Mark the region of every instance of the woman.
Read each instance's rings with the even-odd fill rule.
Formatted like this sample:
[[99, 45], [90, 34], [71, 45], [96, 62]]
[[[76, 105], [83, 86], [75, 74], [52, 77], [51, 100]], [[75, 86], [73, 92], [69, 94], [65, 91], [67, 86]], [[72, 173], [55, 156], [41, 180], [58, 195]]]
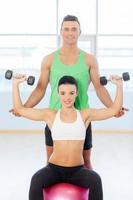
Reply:
[[117, 86], [116, 95], [113, 105], [109, 108], [93, 109], [84, 109], [79, 111], [74, 108], [74, 103], [77, 96], [78, 90], [76, 81], [73, 77], [69, 76], [65, 76], [60, 79], [58, 85], [58, 92], [62, 106], [60, 110], [56, 111], [48, 108], [43, 109], [27, 108], [24, 107], [21, 101], [19, 90], [19, 84], [26, 80], [26, 76], [22, 75], [13, 78], [13, 105], [15, 109], [20, 115], [24, 117], [32, 120], [45, 121], [48, 125], [51, 131], [54, 142], [54, 150], [49, 160], [48, 165], [40, 170], [32, 177], [30, 189], [29, 194], [29, 200], [43, 200], [43, 188], [48, 187], [54, 184], [62, 182], [72, 183], [73, 184], [90, 189], [89, 200], [103, 200], [102, 186], [101, 179], [97, 173], [84, 167], [84, 163], [82, 155], [83, 148], [86, 130], [86, 128], [91, 121], [102, 120], [107, 119], [112, 117], [118, 113], [122, 106], [122, 101], [123, 97], [122, 93], [122, 79], [117, 76], [112, 76], [111, 81]]

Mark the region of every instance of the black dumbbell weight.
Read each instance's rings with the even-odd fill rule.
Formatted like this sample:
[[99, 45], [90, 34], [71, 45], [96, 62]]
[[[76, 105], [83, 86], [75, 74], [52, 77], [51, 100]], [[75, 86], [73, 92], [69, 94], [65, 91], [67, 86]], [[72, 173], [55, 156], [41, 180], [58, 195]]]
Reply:
[[[105, 85], [109, 82], [107, 81], [111, 81], [105, 77], [107, 76], [102, 76], [101, 78], [100, 76], [100, 81], [101, 85]], [[125, 72], [123, 73], [121, 78], [125, 81], [126, 81], [130, 80], [130, 76], [128, 72]]]
[[29, 76], [27, 79], [27, 84], [29, 85], [33, 85], [35, 81], [35, 77], [33, 76]]
[[101, 75], [100, 80], [101, 85], [106, 85], [108, 81], [106, 77], [107, 76], [102, 76]]
[[[13, 75], [13, 71], [11, 70], [7, 70], [5, 73], [5, 78], [9, 80], [11, 79]], [[27, 84], [29, 85], [33, 85], [35, 81], [35, 77], [33, 76], [29, 76], [27, 79]]]
[[10, 80], [11, 79], [13, 75], [13, 71], [9, 70], [8, 69], [5, 73], [5, 78]]
[[130, 80], [130, 76], [128, 72], [124, 72], [122, 75], [122, 79], [125, 81], [129, 81]]

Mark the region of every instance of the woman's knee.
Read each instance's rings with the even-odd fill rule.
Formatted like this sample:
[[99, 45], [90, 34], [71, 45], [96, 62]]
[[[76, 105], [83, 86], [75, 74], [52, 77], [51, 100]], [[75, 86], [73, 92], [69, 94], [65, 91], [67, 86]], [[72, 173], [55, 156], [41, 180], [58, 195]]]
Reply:
[[97, 186], [102, 187], [102, 183], [100, 175], [96, 172], [92, 170], [89, 170], [85, 168], [80, 175], [82, 174], [82, 179], [81, 180], [83, 183], [85, 187], [93, 187]]
[[30, 190], [34, 191], [39, 189], [37, 188], [40, 187], [41, 183], [41, 177], [37, 175], [39, 174], [37, 173], [36, 173], [32, 176], [30, 186]]
[[99, 174], [96, 172], [92, 170], [90, 170], [90, 171], [92, 175], [92, 177], [94, 180], [95, 181], [101, 182], [101, 178]]
[[92, 186], [100, 188], [102, 188], [102, 181], [100, 175], [96, 172], [91, 170], [91, 182]]
[[33, 188], [38, 186], [42, 186], [45, 182], [45, 179], [46, 175], [44, 174], [47, 174], [47, 169], [46, 168], [48, 167], [45, 167], [41, 169], [34, 174], [31, 179], [31, 185]]

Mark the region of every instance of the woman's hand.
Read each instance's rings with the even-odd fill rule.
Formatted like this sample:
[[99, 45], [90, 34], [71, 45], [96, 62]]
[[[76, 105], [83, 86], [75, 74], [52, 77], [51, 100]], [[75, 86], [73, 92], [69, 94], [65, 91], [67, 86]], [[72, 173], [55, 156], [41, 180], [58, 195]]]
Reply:
[[121, 79], [123, 78], [117, 75], [111, 75], [109, 79], [112, 83], [118, 85], [122, 85], [123, 80]]
[[118, 113], [118, 114], [114, 116], [118, 118], [124, 115], [125, 113], [125, 112], [129, 111], [129, 109], [124, 107], [122, 107], [122, 108]]
[[14, 76], [13, 77], [13, 83], [14, 83], [18, 84], [23, 82], [27, 80], [27, 78], [25, 74], [19, 74]]

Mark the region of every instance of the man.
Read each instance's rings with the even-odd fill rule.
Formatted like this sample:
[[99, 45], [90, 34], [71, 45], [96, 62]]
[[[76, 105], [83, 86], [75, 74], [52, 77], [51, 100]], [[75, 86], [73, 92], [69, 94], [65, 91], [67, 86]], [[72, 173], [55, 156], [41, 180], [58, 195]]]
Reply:
[[[79, 36], [80, 36], [81, 32], [80, 24], [76, 16], [67, 15], [63, 20], [61, 27], [61, 34], [63, 42], [62, 43], [62, 47], [58, 50], [45, 57], [42, 62], [40, 78], [36, 87], [26, 102], [24, 107], [33, 107], [39, 103], [44, 96], [49, 80], [51, 85], [51, 89], [50, 108], [57, 110], [61, 107], [57, 93], [57, 84], [59, 79], [64, 75], [70, 75], [74, 77], [78, 82], [79, 92], [78, 96], [76, 100], [75, 106], [77, 109], [81, 109], [89, 107], [88, 102], [88, 97], [87, 92], [90, 81], [93, 83], [97, 95], [103, 104], [107, 107], [113, 104], [111, 98], [105, 87], [100, 84], [99, 78], [98, 65], [95, 57], [94, 56], [79, 49], [77, 45]], [[92, 144], [92, 140], [91, 125], [89, 125], [86, 132], [86, 136], [83, 153], [84, 163], [87, 168], [92, 169], [90, 158]], [[46, 131], [45, 137], [47, 153], [47, 160], [48, 160], [53, 151], [53, 143], [50, 130], [46, 124], [45, 133]], [[119, 116], [123, 115], [125, 111], [120, 111]], [[16, 116], [17, 114], [14, 109], [11, 110]]]

